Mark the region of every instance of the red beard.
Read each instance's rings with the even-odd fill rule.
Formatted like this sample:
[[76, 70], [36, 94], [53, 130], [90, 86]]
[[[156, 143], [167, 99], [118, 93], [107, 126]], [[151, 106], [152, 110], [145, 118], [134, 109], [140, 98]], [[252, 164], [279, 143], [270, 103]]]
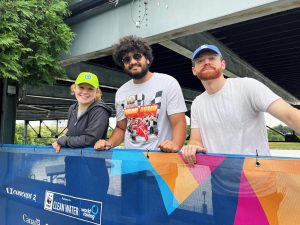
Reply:
[[222, 68], [217, 69], [217, 68], [210, 66], [210, 70], [208, 71], [206, 71], [206, 67], [204, 67], [201, 71], [196, 74], [197, 78], [204, 81], [211, 80], [215, 79], [219, 77], [223, 74], [223, 72]]

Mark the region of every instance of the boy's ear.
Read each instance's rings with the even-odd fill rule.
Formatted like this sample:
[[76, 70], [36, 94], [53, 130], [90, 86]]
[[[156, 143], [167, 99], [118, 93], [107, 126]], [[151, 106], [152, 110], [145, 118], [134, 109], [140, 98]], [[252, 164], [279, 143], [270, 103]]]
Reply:
[[226, 67], [226, 63], [225, 60], [222, 60], [222, 68], [224, 71]]
[[193, 68], [192, 66], [192, 72], [194, 76], [197, 76], [195, 70], [194, 66]]

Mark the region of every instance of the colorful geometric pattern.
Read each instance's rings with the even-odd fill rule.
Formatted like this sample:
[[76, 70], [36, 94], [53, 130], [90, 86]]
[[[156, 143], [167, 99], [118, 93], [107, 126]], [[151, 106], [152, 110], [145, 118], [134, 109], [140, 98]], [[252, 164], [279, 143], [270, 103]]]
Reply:
[[[256, 166], [256, 158], [237, 155], [220, 155], [200, 154], [196, 155], [197, 163], [194, 167], [187, 166], [180, 154], [173, 154], [154, 151], [147, 153], [143, 151], [131, 149], [122, 149], [100, 152], [75, 149], [63, 149], [60, 154], [55, 153], [50, 146], [39, 147], [7, 145], [0, 145], [0, 225], [17, 225], [25, 223], [62, 225], [69, 224], [86, 225], [85, 221], [78, 220], [63, 214], [77, 211], [66, 211], [56, 203], [55, 209], [61, 213], [55, 213], [45, 210], [45, 193], [56, 193], [70, 198], [61, 199], [65, 205], [65, 209], [73, 207], [81, 208], [88, 218], [92, 219], [93, 215], [89, 213], [95, 206], [86, 206], [74, 199], [85, 199], [91, 202], [95, 201], [101, 204], [101, 224], [119, 225], [123, 224], [130, 225], [229, 225], [299, 225], [300, 217], [300, 160], [295, 158], [259, 157], [260, 166]], [[60, 199], [54, 198], [53, 204]]]
[[[196, 204], [200, 207], [194, 211], [204, 212], [213, 216], [215, 220], [214, 224], [254, 225], [299, 224], [300, 218], [300, 165], [299, 160], [295, 160], [284, 158], [259, 158], [260, 166], [256, 167], [256, 158], [245, 158], [242, 156], [222, 156], [197, 154], [197, 164], [193, 167], [189, 167], [184, 161], [180, 154], [169, 154], [158, 152], [151, 152], [147, 153], [139, 151], [134, 151], [114, 150], [112, 157], [113, 162], [119, 161], [122, 162], [121, 169], [117, 167], [111, 171], [113, 175], [118, 175], [132, 173], [142, 171], [148, 171], [153, 174], [157, 182], [166, 211], [170, 215], [179, 209], [186, 207], [195, 196], [200, 200], [199, 193], [203, 189], [202, 203]], [[204, 195], [210, 196], [210, 201], [208, 198], [203, 200]], [[208, 188], [204, 187], [209, 184]], [[209, 193], [205, 190], [212, 191]]]

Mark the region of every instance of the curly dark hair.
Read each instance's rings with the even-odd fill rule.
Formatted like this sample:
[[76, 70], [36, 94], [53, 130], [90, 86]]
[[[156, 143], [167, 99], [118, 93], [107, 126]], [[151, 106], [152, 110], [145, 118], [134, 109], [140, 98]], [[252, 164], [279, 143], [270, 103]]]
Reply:
[[119, 42], [114, 45], [113, 46], [113, 54], [112, 56], [115, 63], [124, 69], [124, 65], [122, 61], [123, 57], [130, 52], [140, 53], [144, 55], [149, 61], [149, 66], [151, 66], [153, 59], [152, 50], [149, 44], [143, 39], [134, 35], [130, 35], [124, 37], [119, 40]]

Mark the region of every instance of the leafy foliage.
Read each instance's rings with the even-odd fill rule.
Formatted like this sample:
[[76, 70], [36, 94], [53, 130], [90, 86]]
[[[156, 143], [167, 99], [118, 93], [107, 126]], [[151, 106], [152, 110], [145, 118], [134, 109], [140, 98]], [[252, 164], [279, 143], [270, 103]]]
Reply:
[[68, 51], [71, 42], [74, 36], [69, 27], [63, 21], [64, 17], [69, 15], [68, 6], [69, 0], [0, 0], [0, 78], [9, 78], [17, 81], [21, 83], [28, 83], [32, 85], [43, 84], [49, 84], [53, 83], [55, 77], [65, 77], [65, 72], [59, 63], [61, 53]]
[[[270, 129], [268, 129], [268, 140], [271, 141], [283, 141], [285, 140], [284, 136], [281, 135], [274, 131]], [[272, 128], [275, 130], [285, 135], [290, 134], [294, 133], [292, 132], [294, 131], [290, 128], [286, 126], [279, 124], [281, 125], [278, 125]]]
[[[38, 134], [39, 130], [39, 126], [28, 126], [27, 131], [27, 140], [26, 144], [33, 145], [49, 145], [54, 142], [58, 139], [54, 137], [57, 135], [56, 130], [56, 126], [54, 125], [49, 125], [48, 123], [47, 128], [43, 123], [41, 127], [40, 138]], [[17, 123], [16, 125], [14, 143], [17, 144], [25, 144], [24, 135], [25, 126], [24, 123]], [[63, 121], [63, 126], [61, 123], [58, 127], [58, 134], [65, 134], [67, 130], [64, 130], [66, 123], [67, 122]], [[109, 128], [107, 134], [107, 138], [111, 137], [113, 130], [114, 129]], [[51, 121], [54, 122], [56, 121]]]
[[[32, 129], [29, 125], [28, 127], [27, 132], [27, 142], [26, 144], [33, 145], [49, 145], [55, 141], [56, 141], [55, 134], [56, 136], [56, 128], [55, 126], [51, 126], [47, 128], [46, 126], [41, 126], [40, 138], [38, 135], [39, 127], [35, 125]], [[24, 127], [24, 124], [17, 123], [16, 126], [15, 135], [15, 139], [14, 143], [17, 144], [25, 144], [24, 133], [25, 125]], [[58, 132], [59, 134], [62, 130], [63, 129], [59, 128]]]
[[284, 134], [290, 134], [294, 131], [292, 129], [286, 126], [279, 124], [281, 125], [278, 125], [272, 128]]
[[277, 133], [272, 130], [269, 129], [267, 130], [268, 134], [268, 140], [271, 141], [283, 141], [285, 140], [284, 136], [281, 135]]

